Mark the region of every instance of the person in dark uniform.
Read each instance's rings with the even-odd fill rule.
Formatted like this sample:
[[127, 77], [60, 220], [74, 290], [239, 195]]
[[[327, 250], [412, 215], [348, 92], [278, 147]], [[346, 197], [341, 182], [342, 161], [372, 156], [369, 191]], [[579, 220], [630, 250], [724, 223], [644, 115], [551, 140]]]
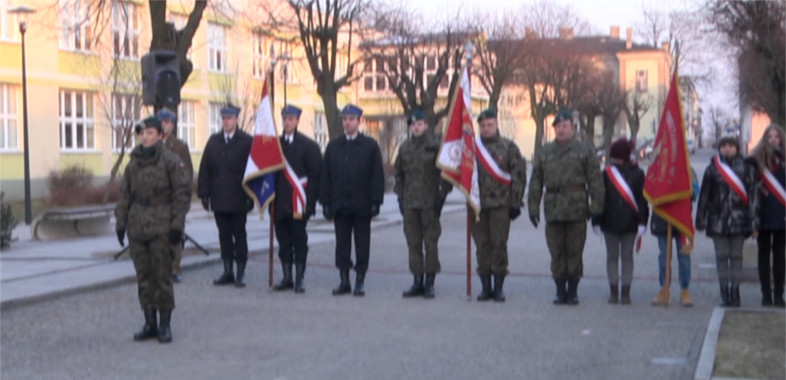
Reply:
[[[134, 340], [145, 340], [156, 337], [162, 343], [171, 342], [172, 338], [170, 325], [171, 313], [175, 306], [171, 275], [172, 261], [171, 245], [182, 241], [186, 213], [190, 207], [191, 178], [187, 174], [184, 163], [173, 153], [163, 147], [161, 123], [156, 117], [144, 119], [141, 131], [141, 143], [133, 149], [120, 186], [120, 196], [115, 208], [116, 230], [119, 243], [123, 247], [126, 231], [129, 239], [129, 250], [133, 261], [137, 279], [139, 302], [144, 313], [145, 323], [142, 329], [134, 335]], [[160, 323], [157, 323], [157, 313], [160, 313]]]
[[356, 273], [354, 296], [363, 296], [365, 275], [368, 267], [370, 246], [370, 220], [379, 214], [380, 206], [383, 202], [385, 180], [380, 149], [376, 141], [358, 132], [359, 121], [363, 110], [351, 104], [344, 107], [342, 111], [342, 121], [345, 134], [330, 141], [325, 152], [319, 190], [324, 217], [334, 221], [336, 240], [335, 266], [340, 270], [340, 285], [332, 291], [334, 295], [344, 295], [353, 291], [349, 278], [349, 272], [353, 265], [351, 258], [351, 240], [354, 234], [356, 261], [354, 266]]
[[[282, 265], [283, 277], [280, 283], [274, 286], [274, 290], [280, 291], [294, 288], [295, 292], [300, 293], [304, 292], [303, 280], [308, 250], [308, 236], [306, 230], [306, 225], [309, 218], [314, 215], [317, 200], [322, 160], [320, 149], [317, 143], [297, 131], [301, 110], [294, 106], [288, 105], [282, 110], [283, 126], [283, 134], [280, 138], [283, 152], [287, 162], [287, 167], [276, 174], [275, 197], [275, 232], [279, 245], [279, 257]], [[293, 261], [295, 265], [295, 279], [293, 283], [292, 272]]]
[[[242, 182], [253, 139], [250, 135], [238, 128], [238, 117], [240, 109], [231, 105], [221, 108], [222, 124], [222, 131], [214, 134], [208, 140], [201, 160], [198, 181], [198, 194], [206, 211], [213, 211], [219, 232], [221, 255], [224, 266], [224, 273], [213, 281], [214, 285], [224, 285], [234, 283], [236, 287], [245, 287], [244, 275], [248, 253], [246, 230], [247, 213], [253, 208], [254, 203], [245, 192], [242, 186]], [[233, 272], [233, 261], [237, 262], [237, 277]]]
[[[189, 148], [186, 142], [178, 138], [173, 132], [175, 128], [177, 116], [167, 108], [163, 108], [156, 114], [161, 122], [163, 131], [163, 145], [168, 149], [174, 153], [181, 159], [185, 166], [186, 175], [193, 180], [193, 167]], [[183, 241], [173, 245], [172, 249], [174, 256], [172, 262], [172, 280], [175, 284], [180, 282], [180, 275], [182, 271], [180, 265], [182, 259]], [[190, 198], [192, 189], [189, 189], [189, 200]]]

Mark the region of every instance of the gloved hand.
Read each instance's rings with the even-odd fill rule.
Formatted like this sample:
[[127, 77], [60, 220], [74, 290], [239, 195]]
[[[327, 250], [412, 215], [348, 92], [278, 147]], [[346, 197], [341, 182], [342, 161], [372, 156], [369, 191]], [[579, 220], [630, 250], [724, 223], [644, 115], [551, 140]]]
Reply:
[[246, 200], [245, 209], [246, 213], [247, 213], [251, 212], [254, 208], [255, 204], [255, 201], [249, 197], [247, 197]]
[[398, 200], [398, 207], [400, 212], [403, 217], [404, 214], [404, 206], [403, 199], [399, 197]]
[[118, 241], [122, 248], [125, 244], [124, 241], [125, 233], [125, 229], [120, 229], [116, 230]]
[[597, 236], [601, 236], [602, 234], [602, 232], [600, 226], [596, 225], [592, 227], [593, 233]]
[[169, 232], [168, 236], [169, 240], [169, 243], [173, 245], [182, 242], [183, 232], [179, 230], [175, 229], [170, 229]]
[[436, 216], [439, 217], [443, 208], [445, 201], [446, 200], [439, 196], [437, 196], [434, 201], [434, 211]]
[[210, 212], [210, 202], [208, 197], [204, 197], [206, 198], [201, 198], [202, 205], [205, 211]]
[[645, 234], [646, 230], [646, 226], [644, 225], [639, 225], [638, 228], [636, 237], [638, 238], [643, 236]]
[[371, 209], [371, 216], [374, 217], [378, 216], [380, 212], [380, 205], [376, 204], [372, 204]]
[[515, 220], [521, 213], [521, 210], [518, 208], [514, 207], [510, 207], [509, 210], [509, 216], [511, 220]]
[[332, 211], [329, 204], [323, 204], [322, 209], [324, 218], [327, 220], [332, 220], [333, 218], [333, 216]]
[[536, 229], [539, 223], [539, 216], [534, 215], [530, 215], [529, 218], [532, 224]]

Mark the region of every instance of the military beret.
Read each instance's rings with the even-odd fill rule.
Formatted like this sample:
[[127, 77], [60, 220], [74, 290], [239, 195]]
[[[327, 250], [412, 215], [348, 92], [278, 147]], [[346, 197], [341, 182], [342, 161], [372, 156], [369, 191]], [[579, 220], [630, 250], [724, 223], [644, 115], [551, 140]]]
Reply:
[[163, 129], [161, 123], [161, 122], [158, 118], [154, 116], [150, 116], [142, 120], [142, 125], [144, 129], [151, 128], [155, 128], [157, 129], [159, 133], [163, 133]]
[[299, 118], [302, 112], [303, 111], [299, 108], [295, 106], [291, 105], [287, 105], [282, 109], [281, 114], [283, 116], [294, 116]]
[[412, 112], [407, 119], [407, 125], [411, 125], [416, 121], [421, 120], [425, 120], [426, 118], [426, 114], [422, 111], [418, 109]]
[[477, 118], [477, 122], [479, 123], [486, 119], [497, 119], [497, 110], [492, 108], [489, 108], [484, 110], [479, 114]]
[[342, 110], [342, 115], [347, 116], [354, 116], [358, 117], [362, 116], [363, 110], [360, 108], [352, 104], [347, 104]]
[[228, 104], [228, 105], [222, 108], [220, 112], [220, 113], [222, 117], [229, 116], [233, 116], [237, 117], [238, 116], [240, 112], [240, 108], [230, 104]]
[[570, 111], [566, 109], [563, 109], [559, 111], [555, 117], [554, 121], [552, 122], [552, 126], [554, 126], [560, 122], [566, 120], [573, 120], [572, 115]]
[[166, 108], [162, 108], [157, 114], [158, 119], [163, 120], [161, 121], [166, 120], [174, 121], [178, 118], [177, 117], [173, 112]]

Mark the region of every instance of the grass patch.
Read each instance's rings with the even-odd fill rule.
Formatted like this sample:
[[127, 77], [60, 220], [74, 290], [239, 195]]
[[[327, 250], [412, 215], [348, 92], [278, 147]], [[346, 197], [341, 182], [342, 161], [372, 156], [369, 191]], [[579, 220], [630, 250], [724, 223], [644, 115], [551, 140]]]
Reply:
[[737, 311], [726, 309], [717, 343], [713, 376], [718, 377], [759, 379], [786, 379], [786, 314], [782, 311]]

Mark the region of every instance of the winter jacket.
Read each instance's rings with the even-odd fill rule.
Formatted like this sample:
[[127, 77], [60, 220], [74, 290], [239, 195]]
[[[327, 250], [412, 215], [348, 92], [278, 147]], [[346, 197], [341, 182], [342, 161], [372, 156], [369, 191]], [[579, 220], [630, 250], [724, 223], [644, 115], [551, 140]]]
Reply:
[[758, 184], [755, 167], [745, 162], [742, 156], [738, 155], [730, 158], [721, 158], [733, 171], [743, 183], [748, 200], [747, 204], [738, 196], [726, 182], [712, 160], [705, 171], [701, 186], [695, 224], [698, 230], [706, 230], [707, 236], [732, 235], [743, 235], [747, 237], [758, 229], [758, 209], [759, 201]]
[[592, 222], [593, 226], [599, 225], [602, 231], [613, 234], [617, 234], [636, 233], [639, 225], [647, 225], [649, 210], [648, 204], [642, 194], [645, 176], [642, 170], [636, 166], [630, 165], [626, 165], [621, 167], [617, 166], [618, 170], [632, 192], [639, 211], [637, 212], [628, 204], [612, 182], [605, 170], [603, 172], [603, 176], [605, 191], [604, 209], [602, 214], [593, 218]]
[[[766, 187], [761, 176], [761, 171], [756, 161], [750, 158], [748, 162], [757, 167], [757, 176], [756, 178], [759, 182], [760, 209], [758, 215], [761, 230], [774, 231], [781, 231], [786, 229], [786, 208]], [[780, 184], [782, 186], [786, 187], [786, 169], [783, 158], [776, 156], [768, 169]]]

